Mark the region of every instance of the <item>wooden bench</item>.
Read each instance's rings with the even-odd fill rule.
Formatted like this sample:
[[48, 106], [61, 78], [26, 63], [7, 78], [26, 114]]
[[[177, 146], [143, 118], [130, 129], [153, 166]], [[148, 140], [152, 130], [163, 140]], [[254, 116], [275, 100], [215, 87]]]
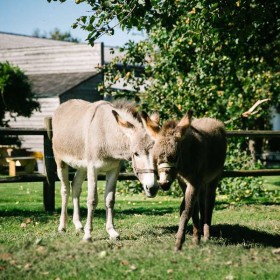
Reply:
[[36, 157], [30, 156], [15, 156], [13, 157], [6, 157], [6, 161], [8, 162], [9, 166], [9, 176], [16, 176], [17, 174], [17, 167], [22, 166], [24, 170], [23, 169], [24, 174], [29, 174], [33, 173], [34, 170], [36, 165]]

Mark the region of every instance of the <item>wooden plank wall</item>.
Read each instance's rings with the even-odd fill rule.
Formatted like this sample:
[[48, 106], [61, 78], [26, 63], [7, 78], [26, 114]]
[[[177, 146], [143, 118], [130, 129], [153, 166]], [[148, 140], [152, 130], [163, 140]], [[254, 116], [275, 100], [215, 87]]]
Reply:
[[97, 65], [101, 65], [103, 63], [102, 44], [98, 43], [93, 47], [86, 44], [77, 44], [73, 43], [68, 45], [48, 46], [33, 47], [16, 49], [0, 49], [0, 61], [8, 61], [24, 70], [27, 75], [30, 74], [59, 73], [91, 72], [96, 72]]
[[[59, 97], [53, 98], [42, 98], [38, 99], [41, 105], [41, 112], [34, 112], [31, 118], [17, 117], [16, 123], [13, 119], [9, 118], [8, 113], [5, 117], [10, 119], [10, 123], [9, 123], [11, 127], [24, 128], [44, 128], [44, 118], [53, 115], [54, 110], [58, 107], [59, 103]], [[38, 151], [43, 153], [43, 136], [37, 135], [26, 135], [22, 136], [19, 136], [22, 141], [22, 147], [28, 149], [32, 151]]]

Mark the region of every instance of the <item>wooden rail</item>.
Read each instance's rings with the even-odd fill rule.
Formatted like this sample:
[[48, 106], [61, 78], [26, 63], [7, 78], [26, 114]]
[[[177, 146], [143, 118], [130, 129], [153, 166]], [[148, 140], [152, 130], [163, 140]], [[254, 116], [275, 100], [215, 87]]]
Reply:
[[[45, 174], [29, 174], [18, 176], [0, 178], [0, 183], [29, 182], [43, 182], [43, 195], [44, 207], [46, 211], [54, 211], [55, 207], [55, 183], [58, 179], [56, 173], [56, 168], [52, 148], [52, 140], [51, 142], [52, 135], [51, 118], [45, 118], [45, 128], [37, 129], [13, 128], [6, 128], [0, 127], [0, 134], [5, 135], [40, 135], [44, 136], [44, 152]], [[223, 177], [236, 177], [259, 176], [273, 176], [280, 175], [280, 169], [260, 169], [258, 170], [225, 170], [223, 173]], [[237, 130], [233, 131], [227, 131], [227, 138], [238, 137], [242, 137], [257, 138], [261, 137], [266, 138], [280, 138], [280, 131], [264, 131], [254, 130], [242, 131]], [[137, 180], [136, 176], [132, 173], [120, 173], [118, 179], [119, 180]], [[98, 176], [98, 180], [106, 180], [106, 176], [102, 174]]]
[[[24, 175], [19, 175], [11, 177], [4, 177], [0, 178], [0, 183], [7, 183], [26, 182], [44, 182], [46, 179], [46, 175], [42, 174], [22, 174]], [[135, 173], [120, 173], [118, 179], [119, 181], [130, 180], [135, 180], [138, 178], [133, 174]], [[99, 174], [98, 176], [98, 180], [102, 181], [106, 180], [106, 175], [104, 174]], [[69, 175], [69, 179], [72, 180], [74, 176], [75, 175], [70, 173]], [[56, 175], [55, 177], [55, 181], [59, 181], [58, 177]]]
[[5, 135], [44, 135], [42, 136], [47, 135], [47, 131], [46, 128], [38, 128], [40, 129], [32, 128], [34, 129], [28, 128], [12, 128], [0, 127], [0, 134]]
[[231, 138], [232, 137], [240, 137], [259, 138], [280, 138], [280, 131], [262, 130], [233, 130], [231, 131], [226, 131], [226, 133], [227, 137]]
[[227, 170], [223, 171], [223, 177], [250, 177], [267, 176], [276, 176], [280, 175], [280, 169], [259, 169], [257, 170]]
[[[247, 177], [270, 176], [279, 176], [280, 174], [280, 169], [260, 169], [258, 170], [227, 170], [223, 171], [223, 178], [228, 177], [232, 177], [230, 178], [237, 177]], [[40, 174], [25, 174], [23, 175], [19, 175], [11, 177], [4, 177], [0, 178], [0, 183], [5, 183], [28, 182], [44, 182], [46, 179], [46, 175]], [[131, 180], [137, 180], [137, 177], [133, 174], [135, 173], [120, 173], [118, 177], [119, 182], [120, 181]], [[106, 178], [105, 174], [99, 174], [98, 176], [98, 180], [100, 181], [104, 181], [107, 179]], [[74, 174], [70, 174], [68, 179], [72, 180]], [[59, 180], [56, 176], [55, 181], [59, 181]]]

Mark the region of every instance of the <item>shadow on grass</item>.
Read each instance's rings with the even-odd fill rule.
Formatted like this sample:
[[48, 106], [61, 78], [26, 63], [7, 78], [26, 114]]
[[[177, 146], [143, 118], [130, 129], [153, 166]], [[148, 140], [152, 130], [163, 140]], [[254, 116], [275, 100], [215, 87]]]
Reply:
[[[266, 232], [252, 229], [248, 227], [239, 225], [220, 224], [212, 226], [211, 231], [211, 235], [214, 239], [215, 243], [222, 246], [225, 245], [236, 245], [241, 244], [245, 247], [249, 248], [256, 245], [276, 247], [280, 247], [280, 235], [270, 234]], [[50, 220], [59, 219], [60, 209], [53, 213], [49, 213], [37, 210], [33, 211], [32, 210], [10, 209], [6, 211], [0, 211], [0, 217], [17, 217], [18, 219], [33, 218], [42, 222], [47, 222]], [[115, 211], [115, 215], [116, 219], [124, 219], [128, 216], [135, 215], [150, 215], [163, 216], [164, 214], [177, 213], [177, 210], [172, 207], [159, 207], [154, 209], [142, 207], [136, 207], [134, 208], [124, 209]], [[163, 230], [163, 234], [176, 234], [178, 227], [179, 226], [176, 225], [172, 226], [163, 226], [157, 227]], [[94, 215], [95, 217], [106, 218], [105, 209], [96, 209]], [[87, 209], [83, 206], [81, 209], [81, 216], [86, 217], [87, 213]], [[187, 225], [187, 234], [192, 233], [192, 225]], [[72, 211], [70, 208], [69, 212], [69, 216], [72, 216]]]
[[[20, 218], [20, 217], [24, 218], [33, 217], [37, 217], [40, 219], [52, 219], [57, 217], [60, 216], [61, 209], [57, 209], [56, 211], [52, 212], [47, 212], [43, 210], [23, 210], [16, 208], [17, 209], [12, 209], [1, 211], [0, 209], [0, 217], [16, 217]], [[96, 216], [100, 216], [100, 217], [105, 215], [105, 210], [100, 209], [96, 209], [94, 215]], [[86, 207], [81, 209], [81, 213], [82, 217], [87, 215], [87, 211]], [[74, 210], [70, 209], [68, 211], [68, 215], [72, 217], [73, 211]]]
[[276, 181], [278, 182], [273, 182], [273, 186], [274, 185], [278, 187], [280, 187], [280, 181]]
[[[123, 215], [121, 216], [130, 215], [140, 215], [155, 216], [159, 216], [173, 213], [178, 214], [178, 220], [179, 218], [179, 203], [177, 207], [171, 207], [156, 206], [151, 209], [151, 207], [141, 207], [137, 206], [125, 209], [120, 209], [116, 208], [114, 211], [116, 215]], [[24, 217], [37, 216], [48, 217], [60, 215], [61, 208], [57, 208], [54, 212], [46, 212], [42, 209], [43, 210], [33, 210], [21, 209], [16, 207], [14, 208], [10, 208], [7, 210], [0, 210], [0, 217], [10, 217], [15, 216]], [[218, 202], [215, 206], [215, 210], [223, 210], [228, 208], [230, 204], [226, 203]], [[105, 207], [103, 208], [100, 207], [95, 210], [94, 216], [99, 217], [104, 217], [105, 213]], [[87, 217], [87, 207], [81, 207], [80, 212], [82, 217]], [[278, 205], [280, 204], [274, 203], [261, 203], [261, 205]], [[72, 216], [73, 210], [71, 207], [68, 211], [69, 216]]]
[[[146, 215], [148, 216], [153, 215], [160, 216], [165, 214], [169, 214], [174, 212], [174, 209], [173, 207], [162, 207], [151, 209], [152, 208], [138, 207], [134, 207], [136, 208], [122, 209], [115, 209], [114, 212], [116, 217], [118, 217], [118, 215], [124, 216], [129, 215]], [[105, 209], [96, 209], [94, 215], [95, 216], [104, 216], [105, 214]], [[87, 214], [87, 209], [83, 207], [84, 208], [81, 208], [80, 212], [82, 216], [86, 216]], [[176, 212], [178, 212], [176, 208], [175, 211]]]
[[[0, 209], [0, 217], [13, 217], [15, 216], [19, 218], [22, 217], [22, 218], [37, 217], [42, 221], [52, 219], [59, 216], [61, 209], [59, 208], [54, 212], [48, 212], [36, 210], [23, 210], [17, 208], [1, 211]], [[169, 207], [161, 207], [153, 209], [149, 208], [141, 207], [134, 207], [136, 208], [124, 209], [118, 209], [114, 211], [117, 218], [118, 216], [122, 217], [134, 215], [161, 216], [165, 214], [173, 213], [175, 208]], [[106, 215], [105, 209], [96, 209], [94, 213], [94, 217], [105, 217]], [[87, 216], [87, 208], [81, 206], [80, 213], [82, 218]], [[74, 210], [70, 209], [68, 211], [68, 216], [72, 216]], [[174, 213], [178, 212], [176, 208]]]
[[46, 211], [32, 210], [28, 210], [14, 209], [10, 209], [8, 210], [0, 211], [0, 217], [12, 217], [23, 218], [36, 217], [41, 220], [48, 220], [49, 218], [49, 217], [53, 216], [54, 213], [44, 212]]
[[[0, 210], [0, 217], [15, 217], [13, 216], [25, 218], [32, 216], [41, 217], [48, 217], [59, 216], [62, 209], [58, 208], [55, 212], [46, 212], [43, 210], [24, 210], [16, 208], [14, 209], [4, 210]], [[174, 208], [170, 207], [163, 208], [159, 208], [152, 210], [147, 208], [137, 207], [138, 208], [125, 209], [121, 209], [123, 210], [118, 209], [114, 211], [116, 215], [120, 215], [124, 216], [129, 215], [162, 215], [174, 212]], [[106, 214], [105, 209], [96, 209], [94, 213], [95, 218], [96, 217], [105, 217]], [[80, 212], [82, 218], [87, 216], [87, 208], [83, 207], [81, 207]], [[70, 217], [73, 213], [73, 209], [68, 209], [68, 214]]]
[[218, 238], [222, 238], [226, 240], [226, 244], [239, 244], [241, 243], [246, 244], [247, 242], [252, 243], [256, 243], [265, 246], [280, 247], [280, 235], [269, 234], [269, 233], [263, 231], [257, 230], [252, 229], [247, 227], [236, 224], [234, 225], [222, 224], [220, 225], [213, 226], [212, 231], [212, 236]]
[[[269, 234], [269, 233], [252, 229], [245, 226], [241, 226], [237, 224], [233, 225], [223, 224], [219, 224], [221, 225], [216, 225], [212, 226], [211, 231], [211, 235], [217, 243], [222, 246], [227, 245], [236, 245], [241, 244], [245, 247], [251, 248], [253, 244], [268, 247], [266, 246], [276, 247], [280, 247], [280, 235]], [[167, 227], [160, 227], [164, 232], [166, 234], [171, 234], [171, 233], [175, 235], [178, 229], [178, 226], [169, 226]], [[192, 234], [192, 227], [190, 224], [187, 228], [187, 234]]]

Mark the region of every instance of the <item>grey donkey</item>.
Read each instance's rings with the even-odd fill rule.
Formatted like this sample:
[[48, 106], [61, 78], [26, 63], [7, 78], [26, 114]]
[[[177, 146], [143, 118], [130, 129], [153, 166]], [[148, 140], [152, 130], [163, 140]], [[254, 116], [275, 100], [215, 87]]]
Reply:
[[153, 141], [147, 133], [143, 126], [141, 118], [137, 118], [136, 110], [129, 102], [121, 102], [114, 104], [104, 101], [99, 101], [94, 103], [90, 103], [82, 100], [70, 100], [60, 105], [55, 112], [52, 120], [53, 128], [53, 148], [55, 159], [57, 166], [57, 173], [61, 183], [62, 204], [59, 231], [65, 231], [67, 220], [67, 205], [70, 192], [70, 185], [68, 177], [68, 166], [77, 169], [72, 184], [73, 214], [73, 221], [77, 231], [81, 231], [83, 227], [81, 223], [79, 215], [81, 186], [86, 177], [88, 182], [87, 209], [87, 219], [85, 227], [83, 240], [87, 241], [91, 241], [92, 222], [93, 214], [98, 202], [97, 183], [97, 175], [102, 172], [106, 174], [105, 204], [106, 204], [106, 229], [111, 239], [117, 239], [120, 235], [115, 229], [113, 222], [113, 213], [115, 198], [116, 183], [120, 169], [120, 164], [122, 160], [132, 160], [133, 167], [135, 174], [141, 182], [147, 196], [152, 197], [156, 195], [158, 188], [157, 180], [152, 158], [152, 153]]

